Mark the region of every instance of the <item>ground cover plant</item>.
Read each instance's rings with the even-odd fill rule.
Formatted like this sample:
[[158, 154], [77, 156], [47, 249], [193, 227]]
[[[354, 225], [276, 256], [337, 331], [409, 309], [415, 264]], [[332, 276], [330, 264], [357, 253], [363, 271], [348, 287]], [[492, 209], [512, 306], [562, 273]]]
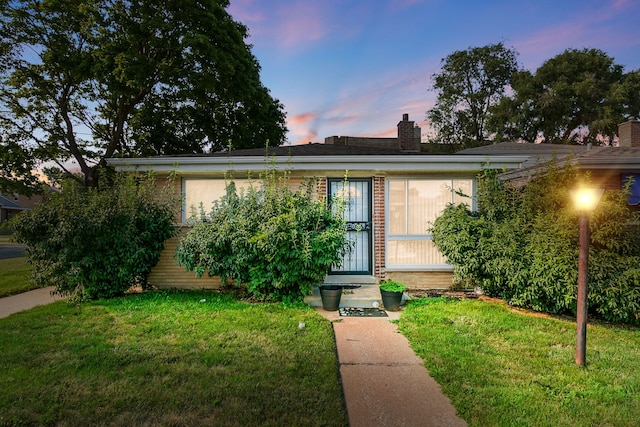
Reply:
[[32, 267], [27, 263], [25, 257], [20, 257], [14, 258], [0, 260], [0, 271], [2, 272], [0, 275], [0, 297], [3, 297], [16, 294], [38, 288], [38, 286], [32, 284], [29, 279]]
[[[480, 287], [486, 295], [498, 297], [514, 305], [554, 314], [575, 314], [576, 308], [579, 238], [578, 213], [571, 202], [569, 190], [590, 181], [589, 175], [581, 173], [570, 165], [561, 167], [551, 161], [522, 189], [508, 187], [498, 179], [499, 171], [486, 169], [478, 178], [477, 212], [471, 211], [466, 205], [450, 206], [435, 221], [432, 229], [434, 242], [454, 267], [454, 279], [464, 287]], [[626, 191], [607, 189], [595, 211], [590, 215], [591, 237], [589, 260], [588, 296], [590, 313], [611, 321], [640, 324], [640, 216], [628, 207]]]
[[602, 323], [590, 323], [588, 328], [586, 368], [578, 367], [574, 362], [576, 329], [574, 319], [557, 318], [511, 309], [504, 303], [479, 300], [444, 298], [425, 299], [410, 301], [399, 321], [399, 330], [407, 337], [416, 353], [423, 359], [429, 372], [451, 399], [459, 414], [472, 426], [637, 426], [640, 401], [640, 330], [636, 327]]
[[331, 324], [306, 305], [254, 304], [240, 302], [229, 296], [208, 292], [185, 292], [161, 291], [72, 305], [60, 302], [13, 315], [0, 321], [0, 426], [21, 425], [124, 425], [193, 426], [205, 425], [228, 426], [260, 425], [267, 426], [342, 426], [347, 425]]

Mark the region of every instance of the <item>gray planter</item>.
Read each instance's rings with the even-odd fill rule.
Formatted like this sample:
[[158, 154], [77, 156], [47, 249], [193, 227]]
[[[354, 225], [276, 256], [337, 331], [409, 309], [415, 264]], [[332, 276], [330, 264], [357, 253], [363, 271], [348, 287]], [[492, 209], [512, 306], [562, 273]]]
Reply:
[[323, 306], [323, 309], [327, 311], [335, 311], [339, 309], [340, 302], [342, 293], [342, 287], [337, 285], [321, 285], [319, 288]]
[[396, 311], [400, 310], [401, 301], [402, 301], [403, 292], [393, 292], [387, 291], [380, 289], [382, 299], [385, 310], [392, 311]]

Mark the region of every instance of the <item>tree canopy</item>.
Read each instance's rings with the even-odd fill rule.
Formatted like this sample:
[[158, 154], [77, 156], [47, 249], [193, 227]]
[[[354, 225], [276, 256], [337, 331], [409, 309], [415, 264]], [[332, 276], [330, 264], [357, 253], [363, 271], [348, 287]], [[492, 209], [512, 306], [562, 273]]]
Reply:
[[517, 69], [516, 51], [505, 47], [502, 43], [472, 48], [462, 51], [456, 51], [442, 60], [443, 64], [441, 71], [433, 75], [434, 89], [438, 93], [435, 106], [426, 113], [437, 133], [435, 138], [435, 142], [453, 143], [473, 141], [482, 142], [488, 138], [487, 121], [490, 115], [490, 107], [499, 102], [510, 82], [511, 76]]
[[220, 150], [231, 145], [236, 148], [278, 145], [284, 141], [286, 130], [283, 107], [260, 82], [260, 66], [246, 43], [247, 27], [233, 20], [227, 11], [228, 0], [169, 0], [162, 2], [147, 2], [139, 0], [43, 0], [5, 1], [0, 16], [0, 133], [0, 187], [29, 183], [34, 165], [52, 162], [66, 174], [72, 174], [66, 162], [71, 159], [79, 166], [85, 186], [95, 186], [99, 164], [109, 157], [189, 153]]
[[520, 139], [531, 142], [537, 140], [550, 143], [581, 143], [607, 140], [611, 141], [617, 132], [617, 125], [630, 115], [635, 116], [640, 112], [640, 81], [637, 71], [625, 74], [622, 66], [614, 63], [614, 59], [598, 49], [569, 49], [548, 60], [533, 73], [522, 70], [513, 76], [512, 83], [513, 95], [502, 99], [501, 103], [494, 108], [490, 128], [496, 132], [498, 139]]

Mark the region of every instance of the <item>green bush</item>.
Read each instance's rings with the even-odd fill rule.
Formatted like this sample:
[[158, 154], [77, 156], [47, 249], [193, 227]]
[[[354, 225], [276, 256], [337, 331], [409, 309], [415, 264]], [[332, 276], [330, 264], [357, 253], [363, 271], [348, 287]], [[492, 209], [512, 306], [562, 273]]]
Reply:
[[157, 263], [165, 240], [176, 233], [173, 223], [176, 205], [176, 199], [169, 196], [155, 199], [155, 183], [151, 176], [139, 179], [129, 175], [117, 175], [111, 184], [95, 188], [86, 189], [74, 181], [65, 182], [61, 191], [49, 194], [39, 206], [16, 217], [12, 222], [15, 241], [29, 245], [25, 252], [33, 268], [32, 281], [43, 286], [54, 285], [57, 293], [64, 295], [76, 294], [80, 299], [94, 299], [121, 295], [135, 284], [146, 285], [146, 279], [151, 268]]
[[298, 301], [310, 292], [312, 286], [322, 281], [332, 265], [340, 261], [348, 249], [348, 244], [340, 200], [333, 200], [339, 205], [331, 209], [323, 198], [313, 199], [313, 182], [308, 182], [296, 193], [290, 188], [288, 174], [278, 177], [271, 170], [263, 178], [245, 191], [238, 192], [232, 181], [227, 187], [226, 195], [214, 203], [209, 214], [200, 207], [200, 214], [191, 218], [196, 222], [177, 247], [177, 261], [189, 271], [194, 271], [198, 277], [206, 273], [210, 276], [219, 276], [225, 282], [231, 282], [237, 286], [246, 286], [255, 298], [262, 300]]
[[[559, 169], [553, 161], [545, 174], [537, 174], [524, 189], [506, 188], [497, 177], [498, 171], [487, 169], [480, 174], [478, 181], [478, 212], [472, 212], [465, 205], [448, 206], [440, 217], [436, 219], [432, 230], [434, 242], [454, 267], [454, 280], [466, 286], [479, 286], [486, 295], [503, 298], [511, 304], [551, 313], [575, 313], [576, 308], [579, 216], [570, 202], [568, 189], [576, 186], [578, 182], [589, 181], [589, 175], [581, 176], [570, 165]], [[637, 323], [640, 312], [640, 235], [638, 228], [638, 214], [627, 207], [625, 190], [607, 190], [597, 209], [591, 216], [591, 237], [589, 271], [589, 310], [608, 320]]]
[[406, 291], [408, 287], [404, 284], [396, 281], [391, 280], [387, 280], [380, 283], [380, 290], [382, 290], [388, 292], [392, 292], [401, 293]]

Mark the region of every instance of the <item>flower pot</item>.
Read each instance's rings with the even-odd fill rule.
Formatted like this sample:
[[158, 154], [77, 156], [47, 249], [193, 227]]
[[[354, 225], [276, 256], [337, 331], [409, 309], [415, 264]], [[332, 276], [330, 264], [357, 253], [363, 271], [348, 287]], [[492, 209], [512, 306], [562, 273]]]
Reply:
[[382, 300], [385, 310], [392, 311], [399, 311], [401, 303], [403, 294], [403, 292], [393, 292], [387, 291], [380, 289]]
[[338, 310], [342, 293], [342, 287], [335, 285], [321, 285], [319, 288], [323, 306], [323, 309], [327, 311], [334, 311]]

